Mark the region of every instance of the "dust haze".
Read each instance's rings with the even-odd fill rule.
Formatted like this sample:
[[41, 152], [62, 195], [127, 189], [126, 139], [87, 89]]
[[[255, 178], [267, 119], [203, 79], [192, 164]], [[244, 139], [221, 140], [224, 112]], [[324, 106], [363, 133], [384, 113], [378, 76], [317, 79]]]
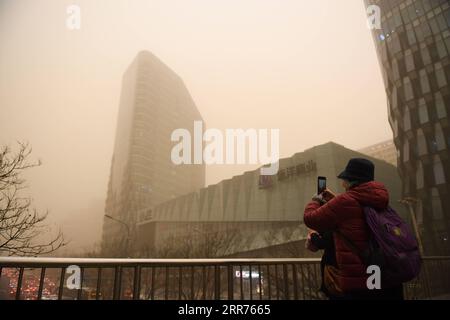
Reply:
[[[42, 159], [43, 165], [26, 173], [29, 186], [28, 192], [38, 209], [50, 211], [50, 225], [61, 228], [71, 242], [67, 250], [87, 250], [100, 241], [104, 207], [116, 126], [122, 75], [139, 50], [148, 50], [158, 57], [182, 78], [209, 128], [280, 128], [280, 155], [285, 157], [322, 143], [333, 141], [352, 149], [358, 149], [393, 137], [387, 119], [386, 98], [371, 34], [366, 25], [363, 1], [359, 0], [244, 0], [151, 0], [147, 1], [101, 0], [54, 1], [0, 0], [0, 144], [14, 145], [16, 140], [29, 142], [33, 148], [32, 160]], [[206, 184], [213, 184], [257, 166], [233, 165], [213, 165], [206, 168]], [[81, 7], [81, 30], [71, 30], [66, 27], [66, 9], [71, 3]]]

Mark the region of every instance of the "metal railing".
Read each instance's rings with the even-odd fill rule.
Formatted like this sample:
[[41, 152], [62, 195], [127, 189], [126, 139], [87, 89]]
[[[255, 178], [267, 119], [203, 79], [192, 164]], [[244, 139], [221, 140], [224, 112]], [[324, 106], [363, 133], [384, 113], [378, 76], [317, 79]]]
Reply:
[[422, 258], [423, 263], [420, 275], [411, 282], [404, 284], [404, 288], [405, 298], [410, 300], [425, 299], [443, 299], [450, 300], [450, 256], [431, 256]]
[[[22, 258], [0, 257], [0, 299], [35, 299], [49, 300], [70, 299], [77, 300], [96, 299], [191, 300], [305, 300], [325, 298], [320, 291], [321, 276], [319, 259], [82, 259], [60, 258]], [[422, 272], [418, 278], [404, 286], [406, 299], [424, 299], [444, 297], [450, 294], [450, 278], [447, 273], [450, 269], [450, 257], [425, 257]]]

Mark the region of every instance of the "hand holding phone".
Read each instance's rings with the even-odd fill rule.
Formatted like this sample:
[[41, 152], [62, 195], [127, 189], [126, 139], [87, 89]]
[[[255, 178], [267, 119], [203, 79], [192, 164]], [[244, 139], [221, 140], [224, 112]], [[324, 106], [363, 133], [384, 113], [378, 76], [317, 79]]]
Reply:
[[320, 176], [318, 178], [318, 186], [317, 195], [319, 195], [323, 193], [326, 189], [326, 177]]
[[336, 196], [335, 193], [334, 193], [330, 190], [329, 189], [325, 189], [322, 193], [322, 196], [324, 200], [328, 202], [329, 201], [332, 199]]

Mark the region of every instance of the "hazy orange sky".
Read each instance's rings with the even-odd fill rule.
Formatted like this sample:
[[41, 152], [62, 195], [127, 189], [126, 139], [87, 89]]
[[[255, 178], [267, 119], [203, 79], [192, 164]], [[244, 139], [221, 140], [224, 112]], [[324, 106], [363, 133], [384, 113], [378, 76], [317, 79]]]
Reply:
[[[43, 165], [28, 172], [30, 192], [38, 209], [49, 209], [52, 224], [60, 225], [77, 246], [85, 246], [93, 235], [99, 240], [101, 219], [112, 155], [122, 74], [139, 50], [150, 50], [182, 77], [209, 128], [280, 128], [280, 156], [285, 157], [318, 144], [332, 141], [357, 149], [392, 137], [387, 118], [386, 98], [371, 33], [366, 24], [363, 0], [132, 0], [80, 0], [66, 1], [0, 0], [0, 144], [12, 144], [17, 140], [28, 140], [33, 147], [33, 159], [42, 159]], [[209, 166], [207, 170], [207, 183], [212, 184], [255, 166]], [[81, 29], [72, 31], [66, 28], [66, 6], [77, 3], [81, 9]], [[84, 229], [89, 236], [81, 236], [79, 228], [89, 220], [90, 229]]]

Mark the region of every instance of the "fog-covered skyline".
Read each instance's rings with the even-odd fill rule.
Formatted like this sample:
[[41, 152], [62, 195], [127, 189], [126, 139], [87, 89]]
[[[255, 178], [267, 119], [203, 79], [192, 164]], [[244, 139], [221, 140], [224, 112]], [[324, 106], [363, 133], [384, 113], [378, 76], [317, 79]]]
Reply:
[[[280, 128], [280, 153], [283, 158], [316, 145], [333, 141], [355, 150], [388, 139], [392, 136], [387, 119], [386, 99], [375, 50], [370, 32], [366, 25], [364, 3], [360, 0], [285, 0], [210, 1], [206, 0], [174, 1], [58, 1], [0, 0], [0, 143], [14, 145], [15, 140], [28, 141], [33, 147], [32, 159], [42, 159], [43, 165], [27, 172], [29, 192], [39, 210], [49, 209], [51, 223], [62, 228], [75, 246], [82, 246], [100, 238], [102, 208], [106, 193], [115, 133], [122, 75], [137, 53], [142, 50], [148, 50], [156, 55], [182, 78], [209, 128]], [[256, 166], [210, 166], [206, 168], [206, 184], [213, 184]], [[77, 3], [81, 9], [81, 29], [71, 31], [66, 28], [66, 6]]]

